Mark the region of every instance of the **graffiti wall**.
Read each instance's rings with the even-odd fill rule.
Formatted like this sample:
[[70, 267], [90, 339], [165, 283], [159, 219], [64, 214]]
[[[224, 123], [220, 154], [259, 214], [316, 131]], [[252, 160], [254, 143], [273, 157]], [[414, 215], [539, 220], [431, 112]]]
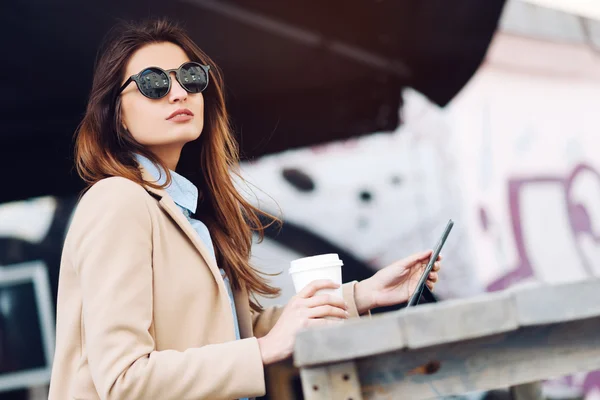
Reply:
[[[506, 35], [498, 35], [486, 63], [469, 85], [445, 112], [460, 147], [460, 173], [466, 188], [465, 200], [468, 211], [468, 229], [477, 263], [476, 271], [480, 282], [491, 291], [534, 281], [548, 283], [583, 280], [600, 274], [600, 159], [597, 154], [600, 143], [600, 115], [595, 111], [600, 100], [600, 57], [586, 46], [540, 41]], [[548, 390], [572, 389], [586, 392], [589, 398], [600, 396], [600, 375], [594, 373], [549, 384]]]
[[[274, 155], [243, 166], [244, 177], [252, 184], [245, 187], [248, 197], [265, 209], [280, 214], [287, 223], [293, 223], [308, 231], [316, 233], [363, 262], [372, 272], [400, 258], [421, 250], [432, 248], [439, 238], [448, 219], [452, 218], [456, 223], [443, 251], [446, 267], [435, 293], [444, 298], [470, 296], [484, 289], [477, 279], [466, 229], [462, 184], [458, 168], [459, 153], [452, 149], [456, 142], [443, 114], [418, 93], [408, 90], [404, 94], [406, 107], [402, 112], [403, 124], [396, 132], [376, 134], [350, 141]], [[286, 271], [290, 260], [280, 256], [272, 262], [259, 244], [254, 250], [257, 254], [256, 265], [266, 266], [269, 271], [285, 271], [277, 280], [279, 285], [291, 291], [284, 291], [284, 299], [294, 294]]]
[[[511, 70], [505, 65], [488, 63], [447, 111], [462, 147], [461, 171], [467, 190], [466, 198], [470, 212], [470, 233], [478, 244], [475, 248], [479, 262], [484, 263], [486, 268], [478, 268], [480, 278], [489, 290], [498, 290], [514, 283], [534, 279], [551, 283], [582, 279], [598, 274], [597, 254], [599, 249], [600, 219], [600, 182], [598, 173], [600, 161], [594, 153], [600, 142], [598, 134], [600, 119], [595, 111], [600, 95], [600, 80], [585, 77], [559, 74], [540, 76], [539, 72], [525, 69]], [[556, 57], [560, 58], [561, 46], [557, 44]], [[498, 46], [507, 46], [511, 43], [497, 43]]]

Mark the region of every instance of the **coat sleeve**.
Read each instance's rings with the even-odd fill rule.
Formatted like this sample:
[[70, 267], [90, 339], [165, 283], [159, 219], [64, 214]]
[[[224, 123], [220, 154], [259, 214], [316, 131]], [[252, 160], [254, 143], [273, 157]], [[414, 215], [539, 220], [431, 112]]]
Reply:
[[[270, 307], [265, 309], [260, 312], [252, 311], [252, 319], [254, 335], [257, 337], [265, 336], [273, 327], [279, 318], [284, 308], [276, 305], [275, 307]], [[354, 289], [357, 281], [354, 281], [343, 284], [342, 289], [343, 296], [349, 307], [348, 311], [351, 318], [359, 317], [354, 295]], [[370, 316], [370, 312], [366, 312], [365, 316]]]
[[152, 334], [153, 309], [152, 222], [148, 207], [152, 200], [141, 186], [123, 178], [108, 178], [94, 185], [81, 200], [70, 227], [70, 249], [82, 291], [84, 342], [93, 381], [100, 399], [159, 399], [163, 400], [200, 399], [226, 399], [260, 396], [265, 393], [264, 371], [257, 339], [252, 338], [180, 351], [157, 351]]

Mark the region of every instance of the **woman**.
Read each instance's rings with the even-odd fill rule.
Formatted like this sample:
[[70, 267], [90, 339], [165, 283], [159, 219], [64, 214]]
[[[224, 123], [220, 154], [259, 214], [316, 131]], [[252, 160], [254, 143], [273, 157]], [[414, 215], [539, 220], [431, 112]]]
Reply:
[[[321, 289], [337, 287], [330, 281], [316, 281], [292, 298], [285, 308], [263, 309], [251, 299], [253, 295], [274, 296], [279, 293], [249, 264], [252, 232], [264, 233], [258, 216], [270, 217], [247, 203], [236, 191], [230, 174], [236, 172], [238, 160], [236, 144], [228, 124], [221, 73], [210, 58], [200, 50], [182, 30], [165, 20], [125, 26], [113, 33], [97, 61], [89, 103], [76, 139], [76, 164], [79, 174], [90, 185], [76, 209], [63, 249], [57, 311], [57, 340], [49, 399], [236, 399], [265, 394], [263, 367], [291, 356], [296, 332], [304, 328], [336, 322], [326, 316], [344, 319], [368, 313], [373, 307], [397, 304], [406, 300], [431, 252], [420, 253], [387, 267], [365, 281], [344, 284], [344, 300], [314, 293]], [[437, 272], [432, 272], [427, 283], [431, 289], [437, 278]]]

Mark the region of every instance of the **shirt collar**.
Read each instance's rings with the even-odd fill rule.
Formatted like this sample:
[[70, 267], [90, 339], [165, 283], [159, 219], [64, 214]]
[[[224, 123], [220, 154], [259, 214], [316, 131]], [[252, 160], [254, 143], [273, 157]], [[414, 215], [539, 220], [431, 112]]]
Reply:
[[[166, 187], [165, 190], [175, 203], [182, 208], [193, 214], [196, 210], [198, 197], [198, 189], [193, 183], [183, 176], [171, 170], [170, 171], [172, 180], [169, 186]], [[161, 185], [166, 182], [166, 174], [162, 169], [147, 158], [139, 154], [135, 154], [136, 160], [155, 179], [157, 184]]]

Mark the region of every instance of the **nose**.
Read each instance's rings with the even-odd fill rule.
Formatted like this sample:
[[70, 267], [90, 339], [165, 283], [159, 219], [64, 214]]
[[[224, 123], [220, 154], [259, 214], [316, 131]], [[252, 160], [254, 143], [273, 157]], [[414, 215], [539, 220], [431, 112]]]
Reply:
[[174, 103], [181, 102], [187, 100], [188, 93], [179, 83], [174, 72], [171, 75], [171, 89], [168, 95], [170, 103]]

